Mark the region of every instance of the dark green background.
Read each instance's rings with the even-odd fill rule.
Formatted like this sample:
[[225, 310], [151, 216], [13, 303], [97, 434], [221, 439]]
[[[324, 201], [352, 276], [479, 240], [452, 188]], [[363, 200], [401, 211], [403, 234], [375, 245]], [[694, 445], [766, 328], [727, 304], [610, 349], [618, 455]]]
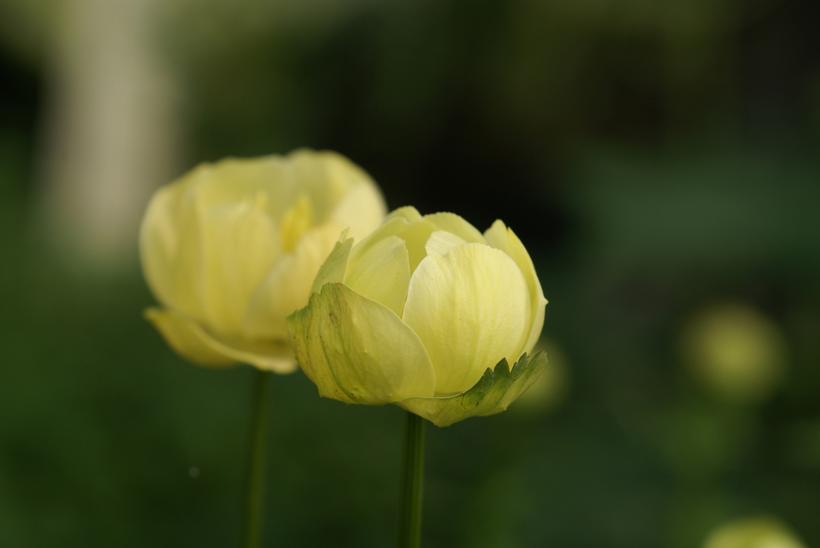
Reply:
[[[569, 388], [562, 403], [547, 413], [517, 411], [428, 431], [425, 525], [426, 546], [686, 548], [699, 545], [712, 527], [732, 518], [763, 513], [782, 517], [811, 547], [820, 545], [820, 296], [820, 44], [812, 1], [568, 2], [451, 0], [372, 3], [338, 16], [316, 13], [336, 23], [291, 27], [254, 21], [254, 1], [212, 11], [206, 2], [157, 36], [184, 83], [187, 166], [228, 155], [258, 155], [306, 146], [339, 150], [367, 169], [383, 188], [391, 207], [412, 203], [424, 212], [452, 209], [483, 229], [498, 216], [515, 228], [532, 253], [549, 303], [544, 333], [565, 354]], [[0, 42], [0, 543], [9, 547], [235, 546], [239, 538], [251, 372], [247, 367], [212, 372], [177, 359], [140, 315], [154, 301], [142, 281], [135, 249], [124, 267], [99, 271], [59, 259], [52, 242], [31, 227], [36, 198], [38, 130], [48, 84], [40, 57], [24, 54], [10, 40]], [[395, 537], [403, 417], [398, 409], [355, 407], [320, 399], [306, 378], [297, 373], [272, 382], [266, 546], [390, 546]], [[687, 319], [705, 307], [728, 301], [745, 303], [763, 312], [779, 327], [787, 344], [787, 381], [770, 399], [755, 405], [733, 405], [711, 395], [683, 367], [678, 344]]]

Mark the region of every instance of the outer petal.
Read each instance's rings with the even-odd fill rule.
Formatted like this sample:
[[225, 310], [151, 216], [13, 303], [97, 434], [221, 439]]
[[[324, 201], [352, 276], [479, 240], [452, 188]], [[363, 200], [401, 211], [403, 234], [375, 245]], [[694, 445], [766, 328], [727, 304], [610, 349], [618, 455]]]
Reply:
[[287, 340], [288, 336], [286, 318], [291, 313], [307, 304], [311, 291], [312, 283], [322, 265], [337, 240], [340, 231], [337, 226], [325, 225], [310, 230], [301, 237], [293, 253], [281, 256], [275, 262], [270, 272], [251, 298], [245, 317], [243, 333], [249, 338]]
[[503, 411], [535, 382], [543, 372], [547, 362], [545, 353], [540, 352], [530, 357], [523, 355], [511, 370], [503, 359], [494, 369], [488, 369], [477, 383], [468, 392], [450, 397], [405, 400], [400, 406], [432, 422], [442, 428], [469, 417], [492, 415]]
[[404, 312], [404, 320], [418, 335], [430, 356], [438, 378], [436, 391], [438, 395], [461, 393], [473, 385], [487, 369], [506, 357], [512, 363], [516, 358], [530, 327], [530, 316], [527, 286], [520, 269], [505, 253], [483, 244], [465, 244], [452, 250], [446, 255], [431, 255], [425, 258], [412, 276]]
[[[198, 238], [199, 230], [198, 216], [191, 200], [182, 184], [176, 183], [161, 188], [152, 196], [141, 224], [139, 245], [141, 260], [147, 283], [158, 300], [165, 305], [178, 309], [191, 316], [198, 316], [202, 313], [197, 282], [190, 277], [198, 271], [200, 262]], [[191, 242], [187, 247], [182, 247], [181, 242]]]
[[330, 283], [323, 286], [320, 293], [311, 295], [309, 306], [289, 316], [288, 322], [298, 362], [307, 376], [317, 385], [320, 395], [349, 403], [380, 404], [391, 403], [410, 398], [432, 396], [434, 392], [435, 374], [424, 348], [416, 335], [389, 309], [361, 296], [342, 284]]
[[258, 368], [281, 373], [291, 373], [297, 368], [292, 356], [286, 345], [244, 342], [234, 343], [223, 342], [190, 319], [172, 310], [151, 308], [145, 311], [146, 317], [160, 332], [171, 347], [182, 356], [202, 365], [221, 366], [233, 365], [238, 362], [250, 364]]
[[525, 247], [512, 230], [507, 228], [502, 221], [496, 220], [491, 227], [484, 234], [488, 244], [505, 252], [514, 260], [524, 274], [530, 294], [530, 302], [532, 313], [532, 321], [528, 336], [521, 352], [529, 352], [537, 341], [543, 328], [546, 300], [532, 261]]

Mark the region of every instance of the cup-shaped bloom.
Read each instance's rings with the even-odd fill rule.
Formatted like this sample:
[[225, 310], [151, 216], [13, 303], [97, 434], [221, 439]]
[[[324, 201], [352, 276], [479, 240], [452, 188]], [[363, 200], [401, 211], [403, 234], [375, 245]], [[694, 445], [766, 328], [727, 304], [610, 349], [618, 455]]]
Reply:
[[286, 316], [308, 302], [314, 277], [344, 230], [359, 239], [380, 225], [386, 212], [381, 194], [367, 174], [344, 157], [334, 153], [300, 150], [285, 156], [272, 156], [250, 159], [226, 159], [213, 164], [202, 164], [172, 183], [159, 189], [150, 201], [141, 226], [140, 249], [143, 270], [149, 286], [162, 306], [146, 310], [146, 315], [176, 352], [196, 363], [216, 366], [244, 363], [286, 374], [296, 368], [288, 338]]
[[348, 403], [377, 404], [394, 403], [443, 427], [467, 417], [501, 412], [532, 383], [543, 367], [543, 353], [537, 360], [526, 356], [540, 336], [546, 302], [532, 262], [521, 241], [499, 220], [483, 234], [456, 214], [438, 213], [422, 217], [414, 208], [396, 209], [374, 233], [354, 245], [351, 239], [341, 239], [318, 273], [308, 306], [288, 317], [298, 363], [322, 395]]

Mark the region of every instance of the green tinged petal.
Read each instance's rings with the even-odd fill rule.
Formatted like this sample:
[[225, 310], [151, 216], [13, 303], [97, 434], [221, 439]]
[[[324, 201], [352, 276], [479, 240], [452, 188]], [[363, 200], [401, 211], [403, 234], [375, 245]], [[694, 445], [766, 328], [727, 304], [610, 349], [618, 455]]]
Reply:
[[459, 395], [441, 398], [423, 398], [406, 400], [400, 403], [401, 407], [426, 419], [440, 427], [444, 427], [473, 416], [484, 416], [496, 414], [505, 411], [509, 405], [532, 385], [542, 373], [547, 363], [546, 353], [538, 352], [532, 356], [522, 355], [511, 371], [506, 360], [502, 360], [494, 369], [487, 369], [478, 382], [468, 391]]
[[453, 394], [462, 392], [474, 384], [485, 370], [505, 358], [513, 362], [520, 354], [519, 350], [527, 336], [530, 324], [529, 297], [525, 280], [519, 268], [507, 254], [483, 244], [471, 243], [455, 248], [445, 255], [429, 255], [420, 264], [411, 278], [403, 319], [416, 333], [424, 344], [437, 374], [436, 394]]
[[176, 312], [166, 309], [151, 308], [145, 311], [146, 318], [158, 329], [168, 344], [178, 353], [196, 363], [213, 366], [227, 366], [239, 363], [244, 363], [279, 373], [289, 373], [295, 371], [296, 365], [288, 347], [282, 344], [245, 341], [223, 341], [210, 333], [194, 321]]
[[320, 395], [349, 403], [386, 404], [410, 398], [429, 397], [434, 394], [435, 374], [420, 339], [391, 310], [358, 294], [340, 283], [329, 283], [324, 285], [319, 293], [313, 294], [307, 307], [292, 314], [288, 319], [291, 336], [298, 361], [304, 372], [318, 388]]
[[320, 268], [314, 279], [311, 292], [316, 293], [320, 292], [323, 286], [328, 283], [338, 283], [343, 282], [348, 267], [349, 259], [353, 245], [353, 238], [347, 238], [344, 233]]

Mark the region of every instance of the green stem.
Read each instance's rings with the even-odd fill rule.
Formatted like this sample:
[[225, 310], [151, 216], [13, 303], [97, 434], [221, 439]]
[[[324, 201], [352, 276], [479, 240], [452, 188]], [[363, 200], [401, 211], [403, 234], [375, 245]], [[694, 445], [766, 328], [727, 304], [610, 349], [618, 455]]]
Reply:
[[262, 532], [262, 515], [264, 499], [265, 471], [265, 456], [268, 416], [268, 388], [270, 373], [255, 369], [254, 373], [249, 446], [247, 476], [247, 496], [245, 514], [244, 547], [249, 548], [259, 548]]
[[420, 548], [421, 542], [422, 504], [424, 468], [424, 434], [425, 420], [412, 413], [408, 412], [405, 442], [404, 471], [402, 486], [402, 499], [401, 522], [399, 548]]

